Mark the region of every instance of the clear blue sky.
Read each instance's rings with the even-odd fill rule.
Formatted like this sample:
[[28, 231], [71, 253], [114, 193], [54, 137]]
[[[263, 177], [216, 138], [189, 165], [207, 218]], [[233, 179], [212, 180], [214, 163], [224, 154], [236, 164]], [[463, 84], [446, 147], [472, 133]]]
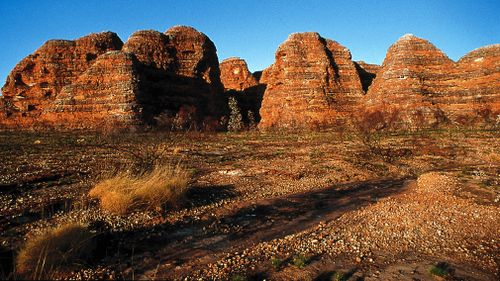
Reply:
[[238, 55], [246, 60], [251, 71], [261, 70], [273, 62], [275, 50], [292, 32], [317, 31], [324, 37], [336, 40], [351, 50], [354, 59], [380, 64], [384, 59], [387, 48], [406, 32], [429, 40], [455, 60], [477, 47], [500, 42], [500, 0], [441, 1], [355, 0], [336, 1], [290, 0], [283, 1], [263, 0], [198, 0], [159, 1], [147, 0], [87, 0], [83, 1], [67, 0], [0, 0], [0, 85], [4, 82], [8, 74], [18, 61], [34, 51], [48, 39], [75, 39], [89, 33], [109, 30], [117, 33], [124, 42], [133, 31], [144, 29], [152, 29], [163, 31], [174, 25], [189, 25], [207, 34], [217, 45], [219, 60]]

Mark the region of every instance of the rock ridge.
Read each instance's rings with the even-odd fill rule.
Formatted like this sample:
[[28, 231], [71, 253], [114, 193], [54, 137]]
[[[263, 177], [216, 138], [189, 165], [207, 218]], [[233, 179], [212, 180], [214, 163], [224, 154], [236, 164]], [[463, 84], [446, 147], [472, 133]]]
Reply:
[[366, 114], [378, 113], [397, 127], [410, 130], [442, 126], [498, 126], [500, 122], [500, 43], [474, 49], [455, 62], [430, 42], [411, 34], [405, 34], [389, 47], [382, 66], [353, 60], [348, 48], [315, 32], [291, 33], [276, 51], [274, 63], [264, 70], [251, 73], [244, 59], [236, 57], [228, 58], [219, 63], [216, 46], [207, 35], [189, 26], [174, 26], [163, 32], [152, 30], [135, 31], [124, 44], [114, 32], [93, 33], [74, 40], [48, 40], [34, 52], [20, 61], [8, 75], [0, 99], [0, 129], [82, 129], [139, 127], [144, 128], [157, 127], [172, 130], [218, 130], [226, 128], [231, 115], [240, 114], [243, 123], [251, 127], [257, 123], [261, 130], [338, 127], [355, 122]]

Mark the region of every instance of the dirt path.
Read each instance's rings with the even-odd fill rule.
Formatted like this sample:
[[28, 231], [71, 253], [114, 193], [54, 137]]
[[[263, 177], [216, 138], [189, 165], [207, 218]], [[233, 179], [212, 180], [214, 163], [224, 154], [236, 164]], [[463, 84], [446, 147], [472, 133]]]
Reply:
[[[379, 199], [404, 190], [406, 179], [385, 180], [336, 185], [322, 190], [257, 201], [236, 202], [227, 208], [227, 215], [220, 218], [205, 220], [195, 224], [170, 226], [166, 225], [158, 226], [153, 229], [145, 229], [125, 234], [128, 238], [125, 243], [135, 260], [152, 260], [141, 264], [144, 266], [134, 268], [134, 275], [143, 274], [148, 277], [157, 276], [164, 278], [177, 278], [184, 276], [197, 269], [222, 257], [225, 253], [238, 251], [259, 243], [268, 241], [305, 230], [321, 222], [327, 222], [335, 219], [345, 213], [358, 209], [375, 202]], [[157, 233], [155, 237], [138, 240], [153, 232]]]

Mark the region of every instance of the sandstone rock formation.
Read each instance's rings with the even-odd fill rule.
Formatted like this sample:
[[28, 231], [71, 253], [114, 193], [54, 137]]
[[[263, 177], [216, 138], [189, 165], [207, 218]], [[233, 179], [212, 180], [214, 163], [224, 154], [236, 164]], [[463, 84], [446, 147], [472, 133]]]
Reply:
[[175, 55], [176, 61], [174, 70], [177, 75], [182, 76], [196, 78], [202, 78], [206, 83], [211, 85], [211, 90], [215, 93], [219, 93], [222, 89], [222, 84], [220, 80], [220, 74], [219, 63], [214, 43], [204, 34], [191, 27], [183, 26], [175, 26], [166, 31], [165, 34], [170, 38], [171, 44], [176, 50]]
[[170, 40], [168, 36], [160, 32], [152, 30], [144, 30], [135, 32], [131, 35], [123, 46], [122, 51], [125, 52], [134, 54], [138, 61], [147, 66], [168, 71], [172, 71], [175, 63], [175, 48], [170, 44]]
[[133, 33], [124, 45], [114, 33], [93, 34], [74, 41], [50, 41], [19, 63], [9, 76], [3, 90], [5, 96], [2, 100], [4, 116], [0, 121], [5, 127], [16, 127], [51, 126], [66, 128], [100, 128], [104, 124], [120, 127], [134, 125], [161, 125], [173, 129], [199, 128], [203, 126], [211, 129], [221, 127], [220, 120], [228, 111], [226, 98], [223, 91], [215, 45], [206, 35], [190, 27], [176, 26], [163, 33], [149, 30]]
[[120, 50], [123, 44], [119, 37], [113, 32], [103, 32], [86, 36], [74, 41], [62, 40], [50, 40], [33, 53], [18, 63], [9, 75], [5, 84], [2, 89], [4, 104], [3, 112], [6, 122], [10, 122], [7, 118], [12, 119], [17, 118], [16, 122], [21, 126], [30, 124], [39, 117], [42, 112], [56, 97], [64, 86], [68, 85], [75, 81], [81, 73], [90, 67], [98, 56], [112, 50]]
[[246, 63], [243, 59], [233, 57], [224, 60], [220, 63], [221, 79], [223, 85], [226, 90], [231, 90], [242, 91], [248, 88], [258, 85], [258, 81], [250, 72]]
[[122, 50], [135, 56], [138, 62], [135, 72], [138, 80], [136, 93], [137, 105], [140, 109], [142, 121], [147, 124], [163, 126], [169, 129], [183, 129], [208, 127], [215, 128], [219, 126], [219, 119], [227, 113], [227, 102], [223, 94], [217, 55], [215, 46], [206, 35], [190, 27], [176, 26], [163, 33], [150, 30], [134, 32], [125, 43]]
[[[132, 34], [125, 44], [112, 31], [92, 34], [73, 41], [63, 40], [50, 40], [15, 66], [2, 89], [3, 95], [0, 99], [0, 126], [4, 128], [37, 128], [53, 127], [67, 129], [117, 128], [135, 126], [158, 126], [170, 129], [208, 129], [221, 128], [231, 115], [248, 125], [260, 121], [259, 128], [317, 128], [355, 122], [357, 115], [376, 116], [381, 120], [388, 120], [403, 128], [415, 128], [449, 125], [458, 126], [483, 124], [500, 125], [500, 44], [475, 49], [455, 63], [429, 42], [412, 35], [403, 36], [389, 48], [382, 66], [352, 61], [350, 51], [338, 43], [321, 37], [318, 33], [310, 32], [292, 34], [277, 50], [274, 63], [262, 72], [250, 73], [244, 59], [229, 58], [219, 65], [215, 45], [206, 35], [190, 27], [176, 26], [163, 33], [151, 30], [139, 31]], [[229, 112], [228, 98], [234, 107], [238, 112]]]
[[111, 51], [98, 57], [93, 65], [83, 73], [71, 84], [63, 87], [53, 104], [49, 105], [41, 117], [45, 123], [58, 127], [63, 127], [75, 129], [96, 128], [105, 129], [122, 128], [128, 126], [141, 124], [143, 103], [138, 83], [138, 63], [133, 54], [117, 51]]
[[445, 117], [441, 109], [433, 103], [432, 96], [442, 95], [447, 88], [447, 83], [450, 73], [454, 68], [454, 62], [432, 44], [411, 34], [403, 36], [389, 48], [384, 62], [367, 95], [367, 106], [382, 107], [384, 111], [397, 111], [401, 114], [401, 118], [411, 126], [432, 126], [444, 121]]
[[277, 50], [275, 63], [262, 73], [261, 83], [267, 84], [260, 111], [261, 121], [258, 127], [263, 129], [272, 127], [285, 128], [305, 127], [312, 128], [334, 125], [340, 119], [345, 118], [350, 111], [355, 107], [358, 100], [362, 97], [363, 93], [360, 81], [348, 50], [336, 42], [322, 38], [318, 33], [309, 32], [292, 34]]
[[456, 70], [455, 83], [451, 89], [454, 95], [454, 99], [452, 100], [451, 107], [444, 109], [447, 111], [449, 119], [458, 124], [472, 124], [476, 123], [491, 124], [500, 124], [500, 44], [496, 44], [479, 48], [468, 53], [459, 60], [456, 66]]
[[[261, 106], [263, 93], [265, 89], [265, 85], [259, 83], [257, 78], [249, 71], [246, 63], [242, 58], [233, 58], [226, 59], [220, 63], [221, 75], [221, 80], [228, 95], [234, 97], [237, 102], [237, 110], [242, 114], [242, 122], [248, 127], [254, 127], [260, 120], [259, 110]], [[234, 112], [235, 108], [229, 108]]]
[[[173, 52], [174, 61], [170, 71], [166, 71], [167, 77], [157, 85], [150, 83], [146, 86], [152, 95], [156, 95], [155, 91], [160, 87], [164, 93], [158, 102], [167, 108], [162, 113], [162, 117], [173, 118], [177, 125], [183, 123], [182, 127], [195, 125], [206, 129], [221, 128], [220, 119], [228, 113], [227, 99], [223, 94], [223, 88], [220, 77], [219, 63], [214, 43], [204, 34], [191, 27], [181, 26], [175, 26], [166, 31], [165, 35], [169, 38], [169, 45]], [[185, 120], [185, 114], [189, 120]]]
[[[488, 115], [490, 119], [498, 112], [498, 94], [499, 84], [494, 79], [499, 76], [498, 59], [498, 48], [490, 47], [488, 52], [479, 51], [473, 52], [467, 55], [457, 63], [453, 62], [442, 52], [429, 42], [409, 34], [403, 36], [389, 48], [384, 62], [367, 94], [366, 105], [370, 110], [380, 110], [390, 116], [399, 115], [399, 121], [403, 127], [410, 128], [434, 127], [439, 125], [456, 123], [460, 120], [477, 121], [477, 115]], [[479, 64], [472, 63], [479, 58]]]

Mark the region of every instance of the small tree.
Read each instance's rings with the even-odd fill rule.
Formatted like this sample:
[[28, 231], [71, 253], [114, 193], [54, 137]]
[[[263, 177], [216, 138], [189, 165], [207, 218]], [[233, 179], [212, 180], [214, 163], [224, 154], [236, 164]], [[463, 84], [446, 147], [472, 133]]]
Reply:
[[389, 130], [393, 129], [397, 126], [399, 118], [399, 111], [395, 110], [390, 111], [384, 108], [369, 111], [365, 110], [361, 111], [358, 115], [354, 116], [353, 128], [355, 137], [360, 141], [370, 154], [380, 157], [386, 161], [393, 161], [393, 159], [397, 153], [389, 149], [384, 148], [382, 144], [382, 138]]

